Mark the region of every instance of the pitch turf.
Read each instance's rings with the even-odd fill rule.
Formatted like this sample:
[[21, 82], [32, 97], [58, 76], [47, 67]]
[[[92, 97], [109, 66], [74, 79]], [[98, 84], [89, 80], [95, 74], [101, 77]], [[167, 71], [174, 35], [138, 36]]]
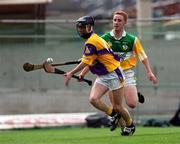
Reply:
[[119, 135], [119, 129], [114, 132], [110, 132], [108, 128], [99, 128], [95, 129], [91, 128], [82, 128], [50, 129], [44, 129], [24, 130], [2, 131], [0, 131], [0, 144], [180, 144], [180, 127], [157, 128], [156, 128], [138, 127], [137, 128], [136, 133], [132, 136], [124, 137]]

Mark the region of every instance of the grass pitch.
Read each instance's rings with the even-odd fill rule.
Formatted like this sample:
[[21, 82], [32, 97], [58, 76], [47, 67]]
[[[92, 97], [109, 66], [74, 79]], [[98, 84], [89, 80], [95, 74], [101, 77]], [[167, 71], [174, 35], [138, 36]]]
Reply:
[[116, 131], [112, 132], [107, 128], [75, 128], [55, 129], [38, 129], [24, 130], [0, 131], [0, 144], [180, 144], [180, 127], [157, 128], [138, 127], [137, 128], [135, 134], [132, 136], [120, 136], [120, 131], [118, 128]]

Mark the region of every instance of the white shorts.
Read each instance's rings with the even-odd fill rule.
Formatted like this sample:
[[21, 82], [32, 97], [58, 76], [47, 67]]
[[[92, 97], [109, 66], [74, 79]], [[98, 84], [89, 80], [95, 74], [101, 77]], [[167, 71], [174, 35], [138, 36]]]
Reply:
[[124, 72], [125, 80], [125, 86], [136, 85], [136, 80], [135, 71], [133, 69], [130, 69], [122, 71]]
[[115, 90], [120, 88], [124, 86], [124, 80], [125, 78], [123, 72], [121, 68], [119, 68], [119, 72], [117, 75], [117, 72], [113, 71], [115, 72], [110, 73], [105, 75], [99, 76], [96, 78], [95, 83], [97, 83], [101, 84], [105, 86], [110, 90]]

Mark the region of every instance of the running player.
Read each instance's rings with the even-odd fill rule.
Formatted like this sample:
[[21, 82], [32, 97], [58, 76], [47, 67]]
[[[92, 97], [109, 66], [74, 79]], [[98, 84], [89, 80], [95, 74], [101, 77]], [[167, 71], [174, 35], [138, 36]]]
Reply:
[[[97, 77], [93, 85], [90, 93], [90, 97], [89, 99], [91, 104], [98, 109], [113, 117], [113, 116], [117, 115], [117, 113], [121, 115], [122, 116], [124, 120], [126, 125], [124, 129], [121, 134], [124, 135], [130, 135], [134, 133], [135, 131], [135, 126], [131, 117], [127, 109], [123, 107], [122, 102], [123, 102], [124, 94], [124, 77], [121, 69], [120, 64], [116, 57], [111, 50], [108, 44], [93, 31], [94, 19], [90, 16], [85, 16], [78, 19], [76, 25], [77, 30], [80, 36], [86, 40], [83, 55], [81, 61], [81, 63], [73, 69], [65, 74], [65, 85], [69, 85], [68, 84], [73, 74], [79, 72], [85, 68], [89, 68], [91, 72], [97, 75]], [[103, 102], [101, 98], [109, 89], [112, 93], [113, 104], [113, 108], [110, 107]], [[45, 71], [52, 73], [56, 71], [58, 71], [58, 69], [54, 68], [49, 64], [45, 62], [44, 65]]]
[[[138, 38], [126, 32], [124, 28], [127, 22], [128, 16], [124, 11], [116, 11], [113, 16], [113, 29], [109, 32], [103, 35], [102, 38], [110, 45], [113, 52], [121, 57], [121, 66], [124, 72], [125, 76], [125, 91], [124, 95], [126, 104], [131, 108], [135, 108], [137, 106], [138, 98], [136, 83], [135, 71], [134, 70], [136, 66], [137, 60], [137, 56], [139, 59], [143, 64], [148, 78], [153, 84], [157, 84], [157, 79], [153, 73], [150, 66], [148, 58]], [[112, 94], [110, 91], [109, 95], [111, 102], [114, 103], [112, 98]], [[112, 128], [113, 131], [116, 127], [116, 126]]]

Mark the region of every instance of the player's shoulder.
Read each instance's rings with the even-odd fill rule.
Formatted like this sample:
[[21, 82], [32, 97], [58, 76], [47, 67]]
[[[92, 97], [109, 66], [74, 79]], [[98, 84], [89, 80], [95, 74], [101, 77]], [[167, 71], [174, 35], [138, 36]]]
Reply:
[[97, 46], [96, 45], [98, 42], [100, 38], [100, 36], [98, 34], [94, 33], [87, 39], [87, 40], [85, 44], [89, 44], [93, 45]]
[[88, 42], [96, 42], [99, 38], [100, 40], [100, 36], [98, 34], [94, 33], [93, 33], [87, 41]]
[[137, 36], [134, 35], [126, 32], [126, 38], [127, 38], [134, 41], [135, 40], [137, 39]]
[[138, 37], [134, 35], [127, 32], [126, 31], [126, 36], [132, 38], [136, 38]]
[[100, 37], [102, 38], [109, 37], [111, 37], [110, 32], [108, 32], [104, 34]]
[[107, 42], [109, 41], [113, 41], [114, 39], [114, 37], [112, 37], [110, 32], [108, 32], [104, 34], [100, 37], [103, 39]]

